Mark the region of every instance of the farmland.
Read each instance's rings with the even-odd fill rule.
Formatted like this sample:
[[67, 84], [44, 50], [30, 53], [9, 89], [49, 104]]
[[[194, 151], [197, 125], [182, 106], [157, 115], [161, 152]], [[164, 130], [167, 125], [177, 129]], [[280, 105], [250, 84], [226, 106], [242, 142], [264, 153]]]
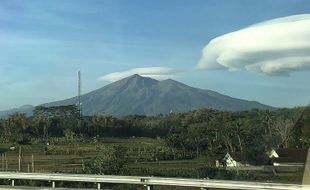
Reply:
[[[130, 139], [110, 138], [100, 139], [100, 142], [95, 141], [87, 142], [58, 143], [52, 144], [48, 146], [44, 143], [40, 143], [29, 145], [17, 145], [15, 150], [7, 151], [8, 169], [10, 171], [18, 171], [18, 161], [19, 147], [21, 147], [22, 157], [22, 171], [28, 171], [28, 164], [31, 165], [31, 158], [34, 154], [35, 170], [37, 172], [81, 172], [83, 166], [83, 162], [88, 160], [99, 155], [102, 150], [110, 146], [117, 145], [121, 145], [133, 149], [145, 149], [163, 144], [163, 140], [157, 140], [148, 138]], [[1, 149], [9, 150], [9, 147], [13, 144], [1, 144]]]
[[[139, 116], [116, 117], [103, 115], [77, 117], [66, 113], [76, 113], [76, 109], [73, 105], [69, 107], [43, 108], [36, 108], [34, 116], [30, 117], [17, 113], [11, 115], [5, 119], [0, 119], [0, 128], [3, 132], [0, 136], [1, 169], [9, 171], [36, 172], [49, 172], [112, 175], [149, 176], [219, 179], [292, 183], [300, 183], [302, 178], [302, 172], [281, 173], [276, 171], [227, 170], [223, 167], [216, 166], [215, 161], [222, 161], [224, 155], [228, 152], [236, 152], [243, 155], [244, 161], [253, 166], [271, 165], [266, 153], [273, 147], [291, 148], [296, 147], [303, 149], [309, 147], [309, 108], [284, 109], [272, 111], [255, 110], [238, 112], [219, 111], [210, 109], [203, 109], [185, 113], [165, 115], [160, 115], [155, 117]], [[19, 156], [21, 167], [19, 171]]]
[[[7, 150], [6, 154], [8, 162], [8, 171], [18, 171], [18, 163], [19, 147], [21, 147], [22, 158], [21, 161], [21, 171], [26, 172], [31, 172], [31, 160], [33, 154], [34, 162], [35, 172], [50, 172], [73, 173], [84, 173], [85, 164], [95, 158], [100, 156], [104, 151], [110, 147], [117, 146], [121, 146], [126, 147], [129, 160], [126, 169], [125, 175], [143, 175], [166, 176], [172, 177], [177, 176], [200, 178], [208, 177], [209, 174], [211, 178], [224, 179], [229, 179], [242, 180], [245, 178], [257, 181], [263, 181], [266, 179], [276, 182], [295, 183], [300, 183], [302, 177], [302, 173], [276, 173], [276, 174], [260, 172], [241, 172], [236, 175], [236, 173], [226, 173], [223, 171], [217, 171], [212, 168], [212, 158], [206, 155], [191, 159], [170, 159], [163, 160], [156, 158], [156, 154], [154, 154], [154, 150], [163, 149], [167, 148], [162, 139], [142, 138], [104, 138], [100, 139], [94, 139], [83, 142], [51, 143], [48, 147], [44, 142], [27, 145], [17, 145], [13, 151], [8, 148], [13, 144], [1, 144], [0, 149]], [[5, 171], [5, 166], [1, 166]], [[206, 176], [201, 175], [206, 174]]]

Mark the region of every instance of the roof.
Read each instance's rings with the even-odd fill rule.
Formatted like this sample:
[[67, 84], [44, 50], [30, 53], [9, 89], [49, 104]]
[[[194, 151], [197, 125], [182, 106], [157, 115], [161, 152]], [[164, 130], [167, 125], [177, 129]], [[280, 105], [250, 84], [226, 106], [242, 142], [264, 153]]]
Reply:
[[272, 158], [273, 163], [274, 162], [281, 163], [305, 163], [307, 156], [307, 150], [305, 149], [277, 149], [276, 151], [279, 156], [279, 158]]
[[247, 162], [245, 156], [240, 152], [227, 152], [226, 156], [225, 154], [224, 161], [228, 153], [235, 161], [239, 162], [244, 163], [246, 163]]

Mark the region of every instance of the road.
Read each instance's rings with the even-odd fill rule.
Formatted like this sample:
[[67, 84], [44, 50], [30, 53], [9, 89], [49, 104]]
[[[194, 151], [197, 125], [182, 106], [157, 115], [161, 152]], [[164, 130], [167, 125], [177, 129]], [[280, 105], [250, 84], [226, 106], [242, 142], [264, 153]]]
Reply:
[[192, 179], [176, 178], [147, 177], [131, 176], [123, 176], [101, 175], [68, 174], [48, 173], [24, 173], [4, 172], [0, 172], [0, 179], [8, 179], [12, 180], [14, 179], [33, 180], [52, 181], [50, 182], [63, 181], [80, 182], [103, 183], [128, 184], [133, 184], [149, 186], [161, 185], [162, 186], [177, 186], [186, 187], [209, 188], [213, 188], [239, 190], [300, 190], [310, 190], [310, 186], [304, 186], [292, 184], [266, 183], [252, 182], [221, 180]]

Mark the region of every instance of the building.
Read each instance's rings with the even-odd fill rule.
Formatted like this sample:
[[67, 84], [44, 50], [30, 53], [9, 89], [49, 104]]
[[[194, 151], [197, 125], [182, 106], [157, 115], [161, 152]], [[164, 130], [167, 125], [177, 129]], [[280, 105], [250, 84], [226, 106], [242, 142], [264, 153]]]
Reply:
[[250, 164], [246, 162], [246, 159], [244, 157], [241, 153], [237, 153], [227, 152], [223, 159], [222, 158], [222, 162], [221, 166], [224, 167], [239, 167], [250, 166]]
[[293, 149], [289, 148], [291, 149], [272, 149], [269, 154], [269, 159], [270, 157], [273, 166], [304, 166], [306, 161], [307, 155], [307, 150], [305, 149]]

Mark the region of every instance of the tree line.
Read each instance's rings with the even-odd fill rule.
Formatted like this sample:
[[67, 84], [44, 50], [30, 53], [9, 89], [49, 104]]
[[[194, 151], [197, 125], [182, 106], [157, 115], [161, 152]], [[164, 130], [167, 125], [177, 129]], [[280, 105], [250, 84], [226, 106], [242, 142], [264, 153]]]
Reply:
[[271, 148], [287, 148], [291, 147], [298, 148], [306, 148], [310, 146], [310, 111], [309, 107], [301, 107], [288, 109], [266, 110], [255, 110], [234, 112], [228, 111], [220, 111], [212, 109], [201, 109], [185, 113], [175, 113], [167, 115], [150, 116], [150, 117], [137, 115], [118, 117], [107, 115], [84, 116], [80, 119], [76, 105], [69, 106], [49, 107], [36, 107], [33, 116], [29, 117], [21, 113], [17, 113], [11, 114], [8, 118], [0, 120], [0, 142], [5, 143], [19, 143], [24, 144], [31, 143], [35, 140], [48, 141], [55, 137], [60, 137], [68, 140], [79, 139], [88, 139], [106, 137], [143, 137], [160, 138], [165, 139], [167, 146], [186, 151], [194, 151], [198, 156], [202, 154], [215, 154], [226, 151], [235, 152], [243, 152], [251, 162], [258, 163], [265, 160], [259, 155]]

